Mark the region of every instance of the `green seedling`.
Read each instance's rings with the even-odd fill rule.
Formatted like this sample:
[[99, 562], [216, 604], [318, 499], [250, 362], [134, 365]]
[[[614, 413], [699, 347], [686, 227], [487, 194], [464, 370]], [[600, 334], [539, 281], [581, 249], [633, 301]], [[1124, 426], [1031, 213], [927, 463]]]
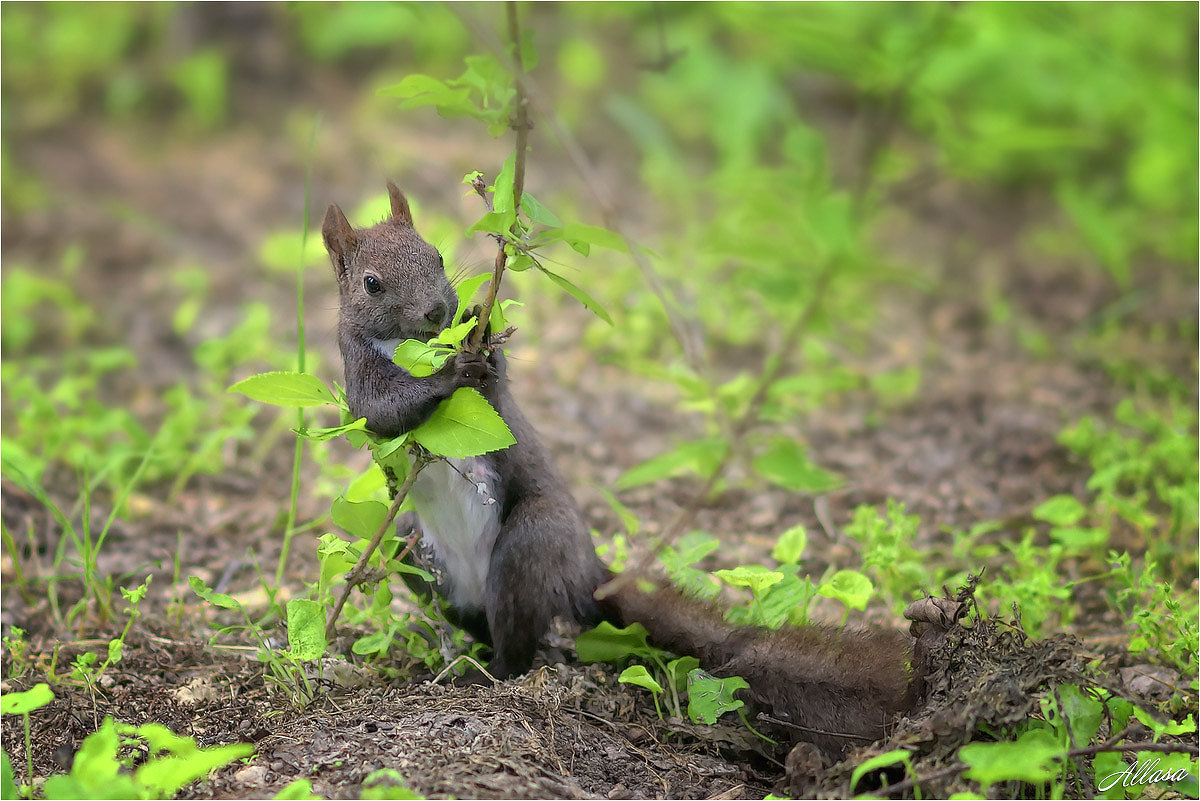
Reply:
[[[28, 691], [6, 694], [0, 697], [0, 714], [22, 714], [25, 741], [26, 771], [28, 793], [27, 797], [33, 798], [33, 764], [29, 715], [33, 711], [42, 707], [54, 700], [54, 695], [47, 684], [39, 683]], [[9, 786], [13, 784], [11, 764], [5, 752], [4, 757], [5, 779], [4, 783], [5, 797], [16, 798], [15, 786]]]
[[745, 680], [736, 676], [719, 679], [696, 667], [688, 673], [688, 714], [693, 722], [710, 725], [726, 712], [739, 710], [744, 706], [744, 702], [733, 698], [733, 693], [749, 686]]
[[9, 635], [0, 640], [11, 661], [11, 669], [8, 678], [19, 678], [32, 667], [27, 660], [28, 643], [25, 637], [25, 630], [14, 625], [10, 630]]
[[[211, 771], [252, 754], [254, 748], [246, 743], [200, 748], [193, 739], [176, 735], [164, 726], [152, 723], [136, 727], [116, 722], [110, 717], [105, 719], [98, 730], [87, 737], [74, 757], [69, 774], [48, 777], [42, 787], [47, 799], [87, 798], [100, 799], [169, 799], [187, 785], [208, 775]], [[148, 749], [149, 758], [131, 770], [129, 760], [121, 757], [124, 746], [137, 743]]]
[[662, 711], [659, 702], [659, 697], [664, 691], [663, 687], [651, 676], [644, 665], [631, 665], [621, 672], [618, 678], [619, 683], [629, 684], [641, 687], [651, 692], [658, 717], [662, 719]]
[[398, 771], [384, 768], [373, 772], [364, 779], [361, 795], [362, 799], [372, 799], [376, 801], [408, 801], [412, 799], [419, 799], [423, 796], [408, 788], [403, 777]]

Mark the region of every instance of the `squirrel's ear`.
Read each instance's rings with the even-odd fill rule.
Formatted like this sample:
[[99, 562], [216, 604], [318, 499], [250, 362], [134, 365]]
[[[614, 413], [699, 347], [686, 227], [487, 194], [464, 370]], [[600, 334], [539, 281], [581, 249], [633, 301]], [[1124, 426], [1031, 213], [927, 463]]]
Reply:
[[391, 217], [389, 221], [395, 224], [410, 227], [414, 227], [412, 216], [407, 199], [401, 191], [393, 182], [389, 181], [387, 185], [391, 206]]
[[330, 204], [325, 215], [322, 227], [323, 240], [332, 261], [336, 276], [340, 282], [344, 277], [348, 269], [350, 257], [357, 245], [357, 239], [356, 234], [339, 207], [335, 204]]

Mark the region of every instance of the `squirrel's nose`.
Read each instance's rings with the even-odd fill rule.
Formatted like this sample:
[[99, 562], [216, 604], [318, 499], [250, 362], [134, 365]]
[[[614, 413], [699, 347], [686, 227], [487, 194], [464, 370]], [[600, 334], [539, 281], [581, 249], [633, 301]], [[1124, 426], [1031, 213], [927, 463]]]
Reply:
[[440, 327], [445, 325], [449, 311], [448, 307], [444, 303], [439, 303], [432, 308], [424, 315], [425, 319], [431, 323]]

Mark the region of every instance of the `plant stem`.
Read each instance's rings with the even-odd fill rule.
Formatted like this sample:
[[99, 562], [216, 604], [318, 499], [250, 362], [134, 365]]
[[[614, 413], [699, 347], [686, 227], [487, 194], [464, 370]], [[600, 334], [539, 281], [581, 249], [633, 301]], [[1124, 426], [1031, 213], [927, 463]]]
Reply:
[[330, 614], [325, 630], [326, 640], [332, 640], [337, 621], [352, 590], [361, 583], [371, 557], [378, 548], [389, 529], [417, 476], [427, 463], [423, 457], [418, 457], [404, 481], [398, 489], [387, 514], [357, 562], [346, 577], [346, 584], [341, 595]]
[[506, 4], [506, 13], [509, 37], [513, 47], [513, 56], [516, 67], [515, 81], [516, 93], [516, 124], [517, 138], [513, 185], [514, 201], [513, 208], [519, 212], [523, 195], [528, 132], [527, 101], [522, 83], [525, 72], [521, 47], [521, 35], [516, 0], [510, 0]]
[[31, 747], [31, 729], [29, 712], [24, 712], [23, 717], [25, 740], [25, 750], [27, 766], [27, 798], [34, 799], [34, 789], [32, 777], [33, 771], [33, 761]]
[[[506, 5], [509, 36], [514, 49], [514, 81], [516, 88], [514, 127], [516, 131], [516, 143], [513, 186], [515, 213], [520, 214], [525, 176], [529, 126], [526, 94], [523, 87], [524, 67], [521, 52], [520, 29], [516, 1], [510, 0]], [[507, 260], [505, 241], [500, 241], [487, 294], [475, 329], [467, 346], [468, 352], [478, 353], [482, 347], [484, 335], [495, 303]]]
[[[514, 76], [518, 92], [524, 99], [521, 108], [531, 107], [548, 126], [553, 136], [560, 144], [575, 170], [591, 194], [599, 210], [605, 226], [622, 237], [633, 260], [662, 306], [673, 334], [683, 351], [688, 364], [698, 373], [703, 373], [703, 344], [700, 337], [690, 326], [679, 309], [679, 303], [675, 300], [644, 251], [628, 232], [620, 218], [617, 205], [611, 203], [601, 189], [596, 170], [578, 142], [557, 120], [552, 104], [531, 76], [510, 58], [497, 38], [474, 18], [451, 3], [450, 9]], [[518, 43], [517, 58], [521, 54]], [[514, 177], [514, 188], [518, 185]]]
[[[306, 165], [302, 236], [299, 262], [297, 272], [297, 371], [303, 373], [306, 369], [306, 332], [304, 306], [304, 264], [310, 220], [309, 216], [312, 160], [316, 136], [320, 120], [319, 114], [314, 120], [310, 138]], [[298, 513], [299, 484], [303, 453], [304, 438], [297, 436], [295, 440], [289, 507], [280, 554], [275, 576], [276, 588], [282, 584], [291, 543], [296, 531], [295, 523]], [[305, 410], [300, 407], [297, 411], [297, 428], [302, 431], [305, 427]]]

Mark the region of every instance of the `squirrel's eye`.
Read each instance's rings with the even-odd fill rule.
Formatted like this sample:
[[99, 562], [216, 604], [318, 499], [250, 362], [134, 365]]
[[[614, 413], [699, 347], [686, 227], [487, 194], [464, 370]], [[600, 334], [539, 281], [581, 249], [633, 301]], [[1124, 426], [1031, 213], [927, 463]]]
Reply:
[[439, 268], [444, 270], [444, 261], [443, 257], [439, 252], [438, 256], [439, 260]]
[[383, 291], [382, 283], [373, 275], [368, 275], [364, 277], [364, 287], [369, 294], [378, 294]]

